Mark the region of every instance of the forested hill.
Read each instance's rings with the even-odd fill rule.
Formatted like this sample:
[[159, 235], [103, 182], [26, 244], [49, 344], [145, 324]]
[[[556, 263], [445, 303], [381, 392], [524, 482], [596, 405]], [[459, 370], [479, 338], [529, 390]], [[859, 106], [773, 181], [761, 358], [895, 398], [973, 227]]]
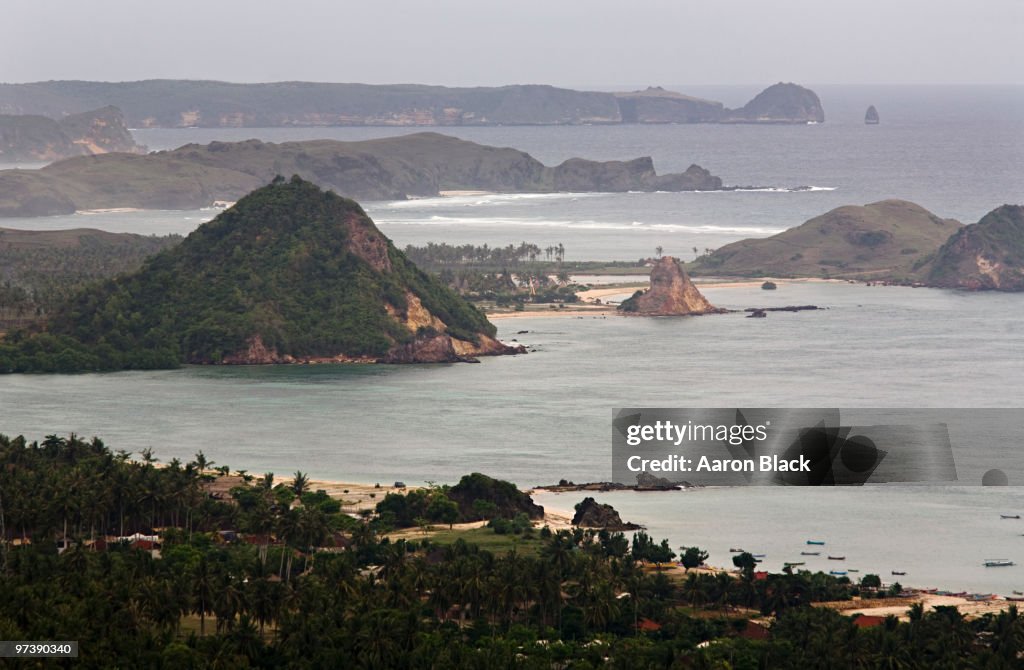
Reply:
[[453, 362], [474, 356], [519, 352], [494, 340], [495, 329], [481, 312], [409, 261], [375, 226], [357, 204], [294, 176], [289, 182], [281, 178], [243, 198], [233, 207], [197, 229], [179, 245], [151, 257], [139, 271], [84, 290], [54, 314], [45, 333], [12, 333], [0, 347], [0, 371], [60, 371], [172, 367], [184, 363], [231, 364], [372, 361], [397, 362]]

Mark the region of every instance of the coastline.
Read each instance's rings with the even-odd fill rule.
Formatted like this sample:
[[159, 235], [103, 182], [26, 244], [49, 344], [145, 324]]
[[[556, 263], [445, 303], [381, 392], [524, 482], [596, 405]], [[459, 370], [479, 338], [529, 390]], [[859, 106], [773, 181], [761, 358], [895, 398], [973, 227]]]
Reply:
[[[831, 608], [847, 616], [856, 615], [884, 617], [892, 615], [905, 622], [909, 617], [909, 607], [920, 602], [926, 610], [941, 606], [955, 607], [966, 617], [975, 618], [1003, 611], [1017, 603], [1002, 596], [993, 596], [982, 600], [956, 595], [936, 593], [936, 589], [906, 586], [907, 596], [863, 599], [859, 596], [849, 600], [816, 602], [812, 606]], [[372, 509], [387, 493], [400, 493], [427, 488], [420, 485], [397, 487], [392, 483], [347, 482], [325, 479], [310, 479], [308, 483], [310, 491], [323, 490], [331, 497], [341, 500], [343, 512], [355, 516]], [[390, 539], [428, 538], [437, 532], [468, 531], [485, 527], [485, 521], [452, 524], [451, 528], [443, 524], [433, 524], [425, 528], [403, 528], [386, 534]], [[571, 522], [573, 511], [545, 504], [543, 518], [534, 522], [534, 528], [550, 527], [553, 531], [574, 529]], [[674, 580], [682, 580], [691, 572], [736, 575], [736, 568], [709, 564], [688, 571], [679, 564], [674, 562], [654, 568]], [[242, 479], [236, 475], [226, 475], [214, 480], [210, 489], [225, 493]], [[538, 486], [520, 490], [532, 496], [538, 491]]]
[[[538, 308], [534, 310], [486, 312], [487, 319], [495, 320], [542, 317], [582, 317], [586, 316], [603, 317], [619, 314], [616, 303], [596, 302], [612, 296], [631, 294], [638, 290], [643, 290], [649, 287], [649, 283], [631, 284], [593, 288], [577, 293], [581, 301], [563, 309]], [[848, 284], [851, 280], [815, 278], [780, 278], [765, 277], [756, 279], [740, 278], [733, 280], [721, 278], [713, 278], [708, 281], [694, 280], [694, 284], [700, 289], [756, 288], [766, 281], [771, 281], [780, 286], [795, 284], [820, 283], [835, 283]]]

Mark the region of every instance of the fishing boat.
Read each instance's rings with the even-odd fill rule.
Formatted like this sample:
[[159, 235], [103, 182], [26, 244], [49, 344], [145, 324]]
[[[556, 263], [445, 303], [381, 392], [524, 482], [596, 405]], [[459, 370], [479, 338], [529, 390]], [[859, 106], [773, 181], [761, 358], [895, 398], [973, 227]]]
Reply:
[[1018, 590], [1014, 590], [1011, 592], [1015, 595], [1019, 595], [1024, 596], [1024, 592]]
[[836, 560], [838, 561], [845, 560], [845, 556], [833, 556], [829, 555], [827, 558], [829, 559], [827, 560]]
[[806, 543], [808, 545], [825, 545], [824, 541], [811, 540], [807, 540]]
[[845, 576], [847, 573], [847, 571], [838, 571], [834, 570], [829, 572], [830, 575], [837, 576]]
[[1020, 519], [1021, 517], [1019, 514], [1015, 515], [1008, 515], [1000, 514], [1001, 519]]
[[848, 572], [853, 573], [858, 573], [861, 571], [858, 569], [854, 569], [850, 568], [852, 569], [848, 569]]
[[766, 554], [762, 553], [760, 554], [753, 554], [751, 555], [755, 558], [765, 558], [766, 556]]
[[784, 565], [786, 567], [795, 567], [805, 565], [805, 562], [785, 562]]
[[987, 559], [983, 563], [984, 567], [1003, 567], [1014, 566], [1015, 564], [1012, 560], [1006, 559]]
[[905, 576], [907, 572], [903, 571], [896, 571], [894, 570], [890, 573], [894, 576]]
[[1024, 597], [1018, 596], [1007, 596], [1006, 595], [1005, 600], [1015, 602], [1019, 602], [1024, 601]]
[[821, 552], [819, 551], [803, 551], [799, 553], [803, 556], [819, 556]]
[[740, 548], [731, 548], [730, 547], [729, 552], [734, 553], [744, 553], [744, 550]]

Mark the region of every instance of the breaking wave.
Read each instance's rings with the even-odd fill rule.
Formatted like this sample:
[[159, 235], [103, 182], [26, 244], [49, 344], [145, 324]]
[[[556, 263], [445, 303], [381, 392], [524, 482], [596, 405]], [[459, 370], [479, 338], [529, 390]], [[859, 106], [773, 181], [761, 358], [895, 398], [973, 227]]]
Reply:
[[597, 230], [683, 232], [701, 234], [770, 235], [782, 232], [785, 228], [771, 228], [754, 226], [698, 225], [667, 223], [656, 223], [648, 224], [639, 221], [621, 222], [608, 222], [585, 219], [581, 220], [522, 217], [474, 217], [432, 216], [420, 218], [391, 217], [376, 215], [375, 220], [378, 225], [441, 226], [515, 228], [555, 228], [575, 230]]

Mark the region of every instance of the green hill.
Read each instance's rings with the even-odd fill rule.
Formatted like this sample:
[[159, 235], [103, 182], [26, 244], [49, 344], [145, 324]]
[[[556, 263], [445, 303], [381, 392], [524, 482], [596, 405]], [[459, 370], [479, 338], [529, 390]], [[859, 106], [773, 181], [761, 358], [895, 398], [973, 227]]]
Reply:
[[744, 240], [729, 244], [693, 262], [687, 269], [696, 274], [730, 276], [822, 277], [908, 281], [917, 277], [923, 259], [934, 252], [961, 226], [957, 221], [938, 217], [916, 204], [900, 200], [886, 200], [862, 206], [843, 206], [811, 219], [801, 225], [768, 238]]
[[1018, 291], [1024, 290], [1024, 205], [1004, 205], [986, 214], [978, 223], [965, 226], [956, 231], [937, 252], [927, 271], [927, 283], [934, 286], [954, 288]]
[[0, 371], [61, 371], [173, 367], [183, 363], [227, 364], [370, 361], [393, 362], [449, 362], [479, 355], [517, 353], [494, 338], [495, 330], [482, 313], [412, 263], [383, 236], [357, 204], [294, 176], [289, 182], [280, 178], [241, 199], [236, 205], [194, 231], [181, 244], [151, 257], [138, 272], [107, 281], [80, 293], [52, 316], [45, 333], [12, 333], [0, 348]]

